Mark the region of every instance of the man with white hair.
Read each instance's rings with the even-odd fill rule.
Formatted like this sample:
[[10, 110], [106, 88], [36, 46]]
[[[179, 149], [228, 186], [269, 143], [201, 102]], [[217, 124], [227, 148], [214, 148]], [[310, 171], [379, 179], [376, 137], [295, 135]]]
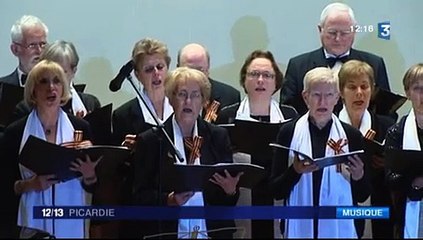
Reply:
[[18, 20], [14, 24], [11, 29], [11, 43], [10, 47], [11, 51], [18, 59], [19, 63], [17, 68], [10, 74], [1, 78], [0, 79], [0, 84], [2, 82], [18, 86], [24, 87], [27, 75], [32, 68], [39, 60], [42, 51], [47, 43], [48, 28], [38, 17], [30, 15], [24, 15]]
[[[343, 62], [353, 59], [360, 60], [365, 62], [372, 66], [375, 74], [375, 85], [390, 92], [390, 88], [384, 61], [381, 57], [375, 55], [367, 52], [357, 50], [352, 47], [354, 40], [357, 23], [354, 16], [353, 10], [347, 5], [343, 3], [331, 3], [324, 8], [321, 14], [318, 26], [322, 47], [313, 51], [302, 54], [290, 59], [287, 68], [285, 76], [286, 76], [283, 87], [280, 93], [280, 104], [293, 105], [299, 114], [303, 114], [307, 111], [307, 107], [302, 99], [301, 94], [303, 87], [303, 79], [306, 72], [316, 67], [329, 67], [338, 72]], [[334, 111], [337, 112], [341, 106], [340, 101]]]

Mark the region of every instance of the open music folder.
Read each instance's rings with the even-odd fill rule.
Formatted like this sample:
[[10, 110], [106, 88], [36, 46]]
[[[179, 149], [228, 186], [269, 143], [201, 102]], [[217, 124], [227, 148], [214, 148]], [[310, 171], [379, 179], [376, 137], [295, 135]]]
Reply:
[[364, 138], [365, 140], [365, 152], [369, 153], [370, 157], [372, 155], [384, 156], [384, 144], [381, 143], [377, 141], [372, 139]]
[[71, 180], [82, 175], [78, 172], [75, 172], [69, 169], [72, 162], [79, 158], [85, 161], [85, 154], [89, 155], [92, 161], [97, 160], [101, 155], [103, 157], [96, 167], [96, 173], [99, 178], [111, 175], [129, 156], [130, 150], [125, 147], [119, 146], [93, 146], [86, 148], [78, 149], [68, 148], [53, 144], [33, 136], [30, 136], [24, 146], [19, 156], [19, 162], [24, 166], [39, 175], [55, 174], [57, 179], [63, 182]]
[[244, 172], [238, 183], [238, 187], [252, 188], [260, 181], [261, 181], [265, 174], [264, 168], [257, 165], [245, 163], [221, 163], [213, 165], [191, 165], [173, 164], [170, 170], [165, 172], [162, 178], [163, 186], [165, 190], [178, 192], [191, 191], [201, 191], [205, 188], [207, 184], [213, 184], [209, 180], [215, 172], [223, 176], [225, 176], [224, 170], [226, 169], [232, 176], [236, 176], [240, 172]]
[[377, 114], [384, 115], [389, 115], [396, 112], [406, 101], [408, 99], [404, 96], [388, 91], [378, 87], [376, 87], [371, 99], [369, 107], [370, 111], [371, 110]]
[[301, 161], [302, 160], [309, 160], [316, 164], [319, 168], [322, 168], [337, 164], [345, 163], [349, 162], [348, 157], [351, 156], [358, 154], [359, 155], [364, 154], [364, 150], [359, 150], [346, 153], [318, 158], [314, 158], [314, 159], [306, 154], [299, 151], [279, 144], [273, 143], [271, 143], [270, 146], [278, 148], [292, 151], [298, 154]]
[[413, 177], [418, 176], [423, 174], [423, 151], [415, 150], [394, 149], [386, 148], [386, 154], [385, 161], [386, 167], [396, 173], [404, 174]]
[[106, 145], [111, 143], [112, 127], [111, 119], [112, 117], [112, 103], [104, 106], [93, 111], [85, 116], [84, 119], [90, 123], [90, 127], [92, 131], [93, 137], [93, 144], [98, 145]]
[[233, 149], [234, 152], [239, 152], [246, 153], [252, 155], [256, 155], [268, 157], [272, 157], [272, 150], [269, 146], [269, 143], [275, 142], [278, 132], [282, 125], [286, 122], [276, 123], [271, 123], [255, 121], [238, 120], [238, 119], [232, 124], [218, 124], [228, 130], [228, 131]]

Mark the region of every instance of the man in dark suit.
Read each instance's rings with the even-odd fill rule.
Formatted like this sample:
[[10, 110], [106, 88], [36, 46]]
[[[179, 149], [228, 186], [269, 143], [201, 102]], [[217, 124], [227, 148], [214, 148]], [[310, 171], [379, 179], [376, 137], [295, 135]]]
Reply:
[[184, 66], [194, 68], [203, 72], [208, 77], [211, 84], [211, 89], [210, 104], [214, 100], [219, 101], [220, 105], [218, 109], [219, 112], [221, 108], [240, 102], [240, 92], [233, 87], [227, 84], [214, 80], [209, 77], [210, 60], [210, 56], [208, 52], [205, 47], [199, 44], [195, 43], [190, 43], [182, 48], [178, 53], [177, 62], [177, 67], [182, 67]]
[[[354, 40], [356, 22], [353, 11], [350, 7], [342, 3], [333, 3], [326, 6], [321, 14], [320, 23], [318, 26], [322, 47], [316, 50], [299, 55], [289, 60], [286, 72], [286, 77], [280, 95], [280, 103], [294, 106], [299, 114], [303, 114], [308, 110], [301, 96], [303, 89], [303, 79], [306, 72], [316, 67], [323, 66], [331, 67], [336, 72], [338, 72], [343, 62], [352, 59], [360, 60], [368, 63], [373, 68], [375, 75], [375, 85], [381, 88], [390, 91], [389, 83], [384, 60], [380, 57], [370, 53], [353, 49], [352, 47]], [[340, 110], [340, 101], [334, 111]]]
[[13, 54], [18, 58], [19, 64], [17, 68], [10, 74], [0, 78], [0, 82], [8, 83], [14, 85], [23, 87], [25, 83], [27, 74], [38, 61], [42, 51], [47, 43], [48, 28], [39, 18], [29, 15], [24, 15], [11, 27], [11, 38], [12, 42], [10, 48]]

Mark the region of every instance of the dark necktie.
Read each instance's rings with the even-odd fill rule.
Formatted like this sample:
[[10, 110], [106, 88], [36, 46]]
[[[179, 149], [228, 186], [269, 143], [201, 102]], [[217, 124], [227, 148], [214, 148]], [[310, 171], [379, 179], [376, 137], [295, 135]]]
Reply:
[[22, 74], [21, 79], [21, 84], [24, 86], [26, 82], [27, 76], [26, 74]]
[[344, 63], [349, 60], [348, 58], [348, 54], [347, 56], [339, 57], [332, 57], [326, 58], [327, 65], [331, 68], [335, 65], [337, 61], [342, 61], [340, 62]]

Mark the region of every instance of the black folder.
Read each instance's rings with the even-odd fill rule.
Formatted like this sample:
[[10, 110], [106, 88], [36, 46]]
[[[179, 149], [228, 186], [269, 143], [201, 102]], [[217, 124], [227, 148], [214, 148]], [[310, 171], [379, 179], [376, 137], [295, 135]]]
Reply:
[[33, 136], [30, 136], [24, 146], [19, 156], [19, 162], [24, 166], [39, 175], [55, 174], [59, 181], [66, 182], [82, 175], [78, 172], [75, 172], [69, 169], [71, 162], [76, 160], [78, 158], [85, 160], [85, 154], [88, 154], [92, 160], [96, 160], [99, 156], [103, 156], [103, 159], [97, 164], [96, 171], [98, 177], [111, 175], [113, 171], [129, 157], [130, 152], [127, 148], [118, 146], [93, 146], [81, 149], [76, 149], [68, 148], [53, 144]]
[[112, 135], [111, 131], [112, 127], [111, 119], [112, 113], [112, 103], [104, 106], [96, 109], [92, 112], [86, 115], [84, 118], [86, 120], [90, 123], [90, 127], [92, 131], [93, 135], [93, 144], [98, 145], [106, 145], [111, 143], [111, 135]]
[[74, 84], [73, 86], [76, 91], [82, 93], [84, 93], [85, 87], [86, 89], [86, 84]]
[[0, 128], [5, 127], [12, 121], [13, 117], [13, 113], [17, 104], [23, 99], [24, 92], [24, 88], [17, 86], [5, 83], [0, 83]]
[[381, 157], [385, 156], [384, 151], [384, 144], [381, 143], [375, 140], [371, 140], [371, 139], [364, 138], [365, 140], [365, 150], [369, 155], [370, 156], [374, 155], [381, 156]]
[[423, 151], [415, 150], [411, 150], [395, 149], [387, 148], [386, 151], [386, 157], [385, 159], [386, 163], [386, 167], [393, 172], [403, 174], [413, 177], [423, 174]]
[[209, 180], [215, 172], [225, 176], [224, 171], [226, 169], [232, 176], [236, 176], [240, 172], [244, 173], [240, 178], [238, 185], [239, 187], [252, 188], [260, 181], [264, 178], [265, 174], [264, 168], [258, 165], [243, 163], [220, 163], [213, 165], [189, 165], [175, 164], [171, 166], [171, 170], [165, 172], [162, 178], [163, 188], [168, 191], [182, 192], [187, 191], [200, 191], [204, 189], [207, 184], [213, 184]]
[[378, 87], [376, 87], [371, 100], [370, 102], [369, 109], [373, 111], [374, 113], [382, 115], [389, 115], [394, 113], [406, 102], [407, 98], [403, 96], [383, 89]]
[[272, 149], [269, 147], [269, 143], [275, 142], [278, 133], [280, 128], [286, 122], [278, 123], [269, 123], [265, 122], [253, 121], [239, 120], [237, 118], [233, 124], [219, 124], [228, 130], [232, 146], [234, 152], [239, 152], [246, 153], [252, 155], [256, 155], [260, 156], [271, 157], [272, 153]]
[[273, 143], [271, 143], [270, 146], [288, 150], [292, 151], [298, 154], [300, 158], [301, 159], [305, 160], [309, 160], [316, 164], [319, 168], [319, 169], [330, 166], [336, 164], [346, 163], [349, 162], [348, 157], [351, 156], [358, 154], [358, 155], [362, 155], [364, 152], [364, 150], [359, 150], [341, 154], [330, 156], [325, 157], [317, 158], [314, 159], [306, 154], [288, 147], [279, 144]]

